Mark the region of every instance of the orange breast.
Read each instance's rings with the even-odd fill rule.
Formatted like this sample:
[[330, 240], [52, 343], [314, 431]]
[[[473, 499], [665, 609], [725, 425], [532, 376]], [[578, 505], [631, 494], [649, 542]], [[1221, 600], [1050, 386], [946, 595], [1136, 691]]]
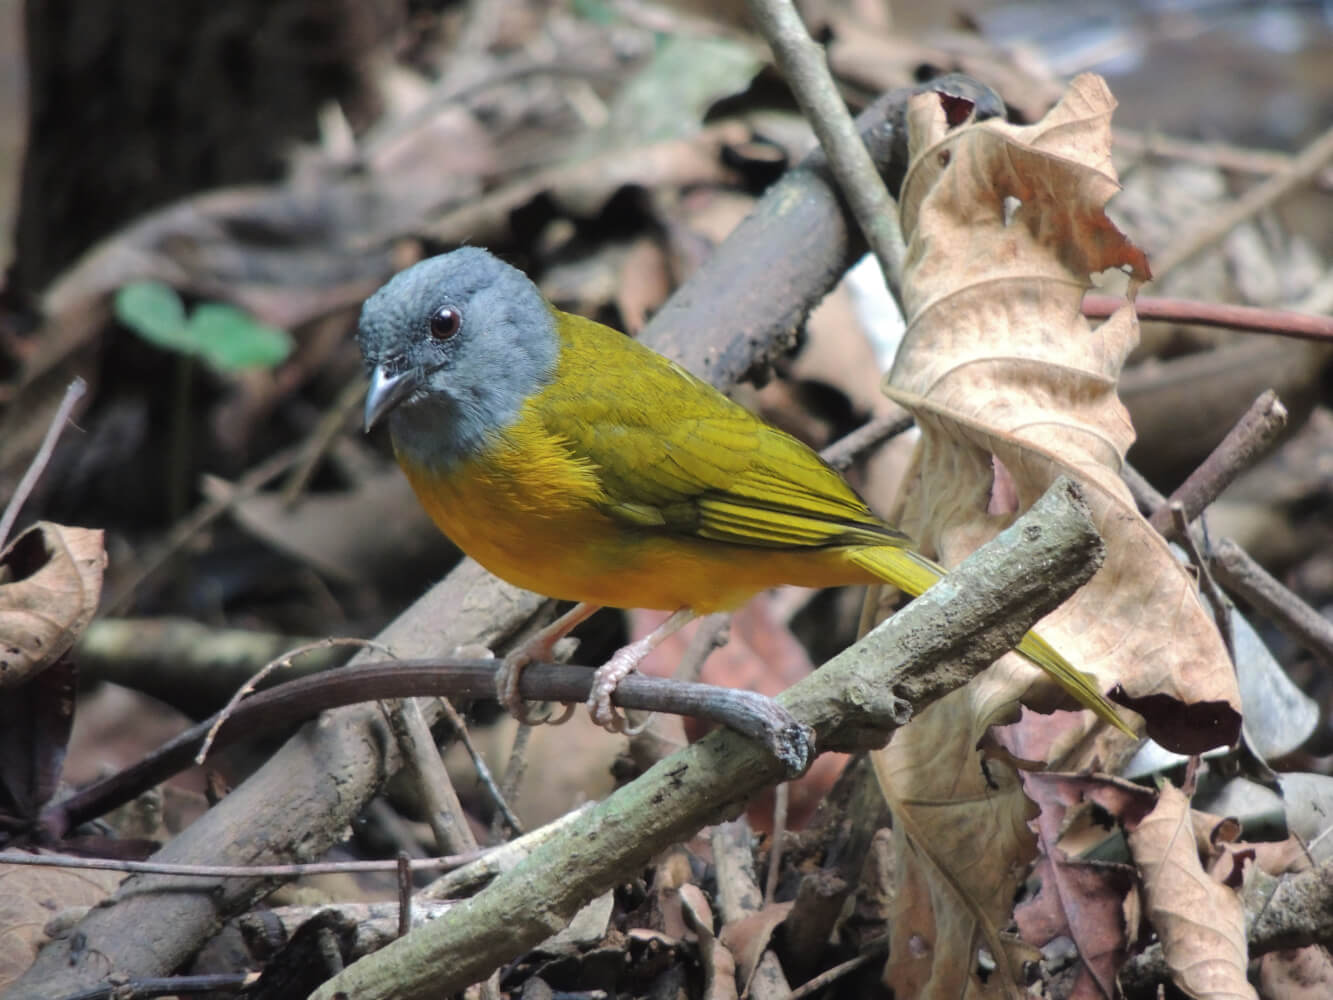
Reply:
[[781, 550], [745, 547], [676, 535], [615, 521], [597, 509], [600, 490], [593, 470], [571, 460], [559, 442], [534, 434], [523, 419], [506, 433], [505, 443], [485, 454], [442, 473], [413, 465], [400, 454], [398, 458], [419, 499], [439, 528], [467, 554], [507, 582], [551, 597], [617, 607], [675, 610], [686, 606], [704, 614], [734, 608], [762, 589], [786, 583], [813, 587], [872, 582], [875, 576], [850, 562], [839, 550]]

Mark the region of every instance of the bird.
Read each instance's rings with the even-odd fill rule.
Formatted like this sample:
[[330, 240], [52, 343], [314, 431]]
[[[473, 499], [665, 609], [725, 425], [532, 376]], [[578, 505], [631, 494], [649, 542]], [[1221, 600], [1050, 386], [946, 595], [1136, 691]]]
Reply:
[[[588, 701], [593, 720], [615, 732], [625, 724], [610, 702], [615, 686], [663, 640], [695, 616], [734, 609], [759, 592], [784, 583], [813, 588], [886, 582], [915, 598], [946, 572], [914, 548], [910, 538], [875, 515], [858, 494], [806, 444], [765, 422], [679, 365], [611, 327], [555, 308], [525, 274], [481, 247], [466, 246], [418, 262], [397, 274], [364, 302], [356, 334], [370, 380], [363, 417], [366, 431], [386, 422], [395, 456], [422, 506], [447, 537], [489, 571], [514, 585], [578, 605], [506, 657], [497, 679], [499, 700], [526, 721], [517, 681], [525, 664], [548, 657], [555, 643], [600, 607], [656, 609], [672, 612], [651, 634], [618, 650], [597, 672]], [[1017, 649], [1099, 719], [1134, 735], [1092, 677], [1078, 670], [1039, 636], [1028, 632]]]

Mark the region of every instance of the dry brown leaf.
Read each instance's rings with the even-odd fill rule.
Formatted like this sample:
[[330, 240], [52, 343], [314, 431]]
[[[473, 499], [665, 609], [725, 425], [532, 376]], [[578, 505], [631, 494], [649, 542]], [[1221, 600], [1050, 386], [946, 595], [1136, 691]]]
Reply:
[[[1146, 277], [1146, 261], [1102, 211], [1118, 187], [1109, 156], [1112, 97], [1099, 77], [1082, 76], [1044, 120], [1027, 128], [991, 121], [949, 132], [937, 98], [917, 98], [908, 112], [914, 155], [901, 195], [903, 227], [909, 243], [903, 291], [909, 327], [886, 391], [915, 414], [923, 435], [901, 504], [900, 525], [946, 565], [953, 565], [1008, 524], [1063, 473], [1082, 480], [1108, 551], [1106, 565], [1090, 583], [1038, 627], [1042, 635], [1079, 667], [1138, 696], [1164, 695], [1148, 712], [1174, 712], [1175, 731], [1154, 730], [1166, 742], [1197, 748], [1227, 741], [1239, 718], [1235, 681], [1220, 640], [1198, 601], [1193, 582], [1136, 510], [1118, 471], [1134, 433], [1114, 388], [1121, 364], [1137, 338], [1137, 321], [1129, 304], [1094, 331], [1080, 315], [1080, 302], [1092, 274], [1114, 267]], [[1035, 667], [1009, 655], [968, 686], [935, 704], [899, 732], [874, 763], [894, 815], [899, 881], [886, 979], [899, 996], [1002, 996], [1016, 987], [1018, 973], [998, 932], [1010, 919], [1014, 889], [1037, 849], [1027, 823], [1033, 809], [1009, 766], [992, 763], [986, 776], [976, 746], [991, 725], [1015, 718], [1017, 701], [1036, 703], [1059, 695]], [[1011, 735], [1011, 752], [1070, 770], [1118, 748], [1105, 734], [1089, 738], [1092, 716], [1083, 712], [1042, 720], [1038, 754]], [[998, 961], [984, 985], [974, 973], [982, 946]], [[998, 479], [1011, 491], [1015, 502], [997, 511]], [[1192, 716], [1185, 699], [1206, 703]]]
[[[1144, 256], [1110, 224], [1102, 208], [1118, 187], [1109, 159], [1111, 96], [1100, 78], [1083, 75], [1046, 119], [1026, 129], [992, 121], [946, 136], [943, 118], [933, 106], [919, 101], [910, 121], [919, 153], [904, 184], [903, 216], [912, 264], [904, 282], [909, 331], [890, 378], [890, 394], [916, 414], [923, 431], [917, 474], [908, 487], [902, 524], [948, 565], [957, 561], [1011, 520], [1012, 513], [988, 514], [997, 460], [1008, 473], [1021, 509], [1030, 505], [1059, 474], [1073, 474], [1083, 483], [1108, 550], [1106, 563], [1093, 580], [1040, 626], [1042, 633], [1073, 662], [1140, 700], [1154, 696], [1203, 706], [1201, 713], [1173, 703], [1153, 735], [1190, 753], [1228, 742], [1239, 715], [1234, 672], [1190, 576], [1138, 512], [1118, 472], [1134, 432], [1114, 389], [1121, 363], [1137, 339], [1137, 321], [1129, 303], [1094, 331], [1080, 315], [1080, 301], [1092, 274], [1115, 267], [1146, 277]], [[992, 687], [989, 698], [996, 713], [1022, 691]], [[991, 719], [978, 715], [978, 734]]]
[[700, 957], [705, 979], [704, 1000], [734, 1000], [738, 995], [735, 955], [717, 939], [713, 927], [714, 919], [712, 909], [701, 889], [691, 883], [680, 886], [680, 898], [687, 923], [698, 937]]
[[1160, 790], [1158, 806], [1128, 835], [1129, 848], [1141, 873], [1146, 897], [1148, 918], [1161, 939], [1164, 955], [1174, 981], [1188, 996], [1218, 1000], [1258, 997], [1246, 978], [1247, 950], [1243, 907], [1236, 892], [1216, 882], [1203, 869], [1192, 830], [1188, 798], [1178, 789], [1168, 784]]
[[790, 902], [768, 903], [756, 912], [750, 913], [723, 926], [718, 936], [719, 943], [728, 949], [735, 959], [740, 975], [741, 982], [748, 984], [755, 974], [776, 930], [786, 919], [794, 904]]
[[10, 687], [23, 682], [67, 651], [92, 618], [99, 600], [106, 561], [102, 531], [39, 522], [17, 537], [0, 556], [0, 606], [0, 687]]
[[1023, 776], [1027, 792], [1042, 809], [1034, 823], [1043, 855], [1035, 870], [1041, 884], [1039, 892], [1016, 909], [1015, 914], [1022, 937], [1034, 946], [1045, 948], [1055, 937], [1066, 936], [1076, 944], [1082, 965], [1075, 974], [1071, 997], [1115, 997], [1115, 975], [1128, 950], [1123, 902], [1133, 885], [1134, 869], [1123, 865], [1084, 862], [1064, 853], [1071, 849], [1063, 840], [1069, 811], [1082, 803], [1084, 790], [1104, 781], [1096, 776], [1031, 773]]

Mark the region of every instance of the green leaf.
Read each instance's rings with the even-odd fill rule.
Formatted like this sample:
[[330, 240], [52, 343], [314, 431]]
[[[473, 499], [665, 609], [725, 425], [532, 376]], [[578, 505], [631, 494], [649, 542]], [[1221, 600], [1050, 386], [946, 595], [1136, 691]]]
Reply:
[[575, 16], [601, 26], [608, 26], [616, 23], [621, 19], [612, 5], [604, 0], [573, 0], [572, 9]]
[[141, 281], [128, 284], [117, 291], [112, 310], [119, 321], [149, 342], [169, 350], [185, 353], [194, 353], [186, 329], [185, 308], [179, 295], [168, 285], [155, 281]]
[[293, 340], [286, 331], [260, 323], [241, 310], [225, 304], [210, 303], [198, 306], [189, 320], [188, 333], [204, 361], [218, 371], [226, 372], [255, 367], [272, 368], [284, 361], [293, 350]]
[[764, 65], [764, 57], [755, 45], [723, 38], [698, 38], [673, 36], [665, 39], [647, 64], [625, 83], [612, 103], [608, 120], [594, 135], [598, 148], [664, 141], [693, 135], [702, 128], [707, 109], [722, 99], [743, 93]]

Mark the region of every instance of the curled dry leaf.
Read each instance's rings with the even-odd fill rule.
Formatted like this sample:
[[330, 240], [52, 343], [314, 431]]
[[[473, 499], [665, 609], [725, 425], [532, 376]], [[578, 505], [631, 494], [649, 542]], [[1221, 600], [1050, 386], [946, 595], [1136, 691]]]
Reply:
[[736, 960], [730, 949], [719, 941], [713, 930], [713, 913], [703, 892], [694, 884], [684, 884], [679, 889], [684, 916], [689, 926], [697, 935], [701, 962], [705, 979], [704, 1000], [734, 1000], [738, 996]]
[[[988, 513], [998, 463], [1006, 472], [1021, 509], [1031, 505], [1059, 474], [1071, 474], [1083, 484], [1107, 547], [1107, 562], [1088, 585], [1040, 624], [1040, 630], [1069, 660], [1140, 702], [1162, 695], [1161, 719], [1148, 719], [1153, 736], [1188, 753], [1226, 744], [1237, 734], [1239, 702], [1233, 670], [1189, 574], [1138, 512], [1119, 472], [1134, 431], [1114, 389], [1123, 360], [1137, 340], [1137, 321], [1130, 302], [1095, 330], [1081, 317], [1080, 302], [1093, 274], [1116, 267], [1147, 278], [1146, 259], [1108, 220], [1102, 208], [1118, 188], [1110, 160], [1109, 121], [1114, 102], [1101, 79], [1084, 75], [1045, 120], [1026, 129], [992, 122], [946, 135], [941, 115], [922, 103], [911, 122], [920, 153], [904, 184], [903, 223], [912, 240], [903, 290], [910, 328], [890, 378], [889, 394], [914, 412], [923, 430], [916, 475], [907, 488], [903, 525], [947, 564], [956, 561], [1009, 522], [1014, 512]], [[988, 700], [997, 714], [1022, 693], [1012, 678], [1009, 691], [992, 690]], [[978, 714], [977, 735], [993, 719]]]
[[[1110, 160], [1110, 116], [1115, 102], [1100, 78], [1085, 74], [1041, 122], [1025, 128], [994, 121], [949, 131], [943, 110], [930, 94], [916, 100], [907, 114], [914, 157], [903, 187], [901, 211], [909, 246], [902, 290], [909, 328], [885, 391], [914, 413], [923, 434], [901, 500], [900, 525], [946, 565], [955, 563], [1007, 525], [1062, 473], [1081, 480], [1107, 547], [1107, 562], [1088, 585], [1038, 626], [1038, 632], [1077, 666], [1143, 700], [1154, 737], [1192, 751], [1227, 742], [1239, 731], [1238, 694], [1225, 650], [1198, 599], [1192, 580], [1138, 513], [1118, 474], [1134, 431], [1114, 389], [1121, 364], [1137, 339], [1137, 321], [1130, 303], [1094, 330], [1080, 315], [1080, 302], [1093, 274], [1114, 267], [1146, 279], [1147, 261], [1103, 213], [1118, 184]], [[1014, 890], [1038, 848], [1027, 822], [1035, 810], [1009, 766], [993, 762], [985, 772], [977, 745], [991, 725], [1014, 718], [1018, 701], [1036, 704], [1056, 694], [1037, 669], [1011, 654], [969, 685], [936, 703], [898, 733], [874, 763], [894, 815], [898, 882], [887, 980], [899, 996], [1000, 995], [1018, 983], [1013, 950], [999, 932], [1010, 920]], [[1063, 715], [1043, 737], [1043, 758], [1056, 768], [1079, 769], [1119, 748], [1110, 734], [1090, 735], [1090, 714]], [[981, 947], [997, 959], [997, 968], [984, 985], [975, 973]]]
[[102, 531], [38, 522], [13, 541], [0, 556], [0, 675], [0, 687], [11, 687], [28, 679], [67, 651], [93, 617], [99, 600], [106, 561]]
[[1217, 1000], [1258, 997], [1246, 978], [1247, 950], [1243, 907], [1236, 892], [1212, 879], [1203, 869], [1192, 831], [1189, 804], [1183, 793], [1169, 784], [1161, 789], [1157, 807], [1127, 836], [1131, 852], [1142, 876], [1147, 902], [1147, 915], [1162, 942], [1163, 952], [1174, 982], [1189, 996]]

